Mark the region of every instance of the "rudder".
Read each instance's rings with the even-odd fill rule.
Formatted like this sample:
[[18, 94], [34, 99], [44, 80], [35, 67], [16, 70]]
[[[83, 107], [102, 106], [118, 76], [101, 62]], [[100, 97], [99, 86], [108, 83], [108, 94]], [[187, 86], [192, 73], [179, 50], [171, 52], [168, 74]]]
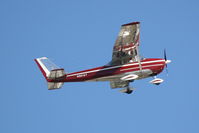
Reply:
[[65, 73], [64, 69], [60, 68], [57, 66], [46, 57], [43, 57], [35, 59], [35, 61], [37, 64], [40, 70], [48, 83], [48, 89], [51, 90], [61, 88], [63, 84], [63, 80], [65, 77]]

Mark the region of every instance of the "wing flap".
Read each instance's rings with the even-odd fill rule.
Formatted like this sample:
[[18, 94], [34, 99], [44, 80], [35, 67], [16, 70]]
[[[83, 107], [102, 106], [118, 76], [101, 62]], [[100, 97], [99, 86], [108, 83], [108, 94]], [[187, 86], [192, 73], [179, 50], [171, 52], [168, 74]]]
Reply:
[[61, 88], [62, 87], [64, 83], [62, 82], [48, 82], [48, 90], [52, 90]]
[[117, 88], [123, 88], [129, 86], [129, 81], [123, 81], [119, 80], [117, 81], [110, 81], [110, 85], [112, 89]]

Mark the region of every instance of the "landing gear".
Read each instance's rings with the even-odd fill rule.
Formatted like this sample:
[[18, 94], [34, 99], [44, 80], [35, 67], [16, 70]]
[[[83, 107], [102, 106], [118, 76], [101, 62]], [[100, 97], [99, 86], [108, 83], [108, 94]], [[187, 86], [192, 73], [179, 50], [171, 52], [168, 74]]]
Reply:
[[165, 80], [158, 78], [156, 78], [156, 75], [152, 81], [151, 79], [150, 83], [157, 85], [159, 85]]
[[128, 89], [127, 89], [126, 93], [129, 94], [131, 94], [133, 91], [134, 90]]
[[120, 91], [120, 92], [128, 94], [131, 94], [134, 90], [134, 88], [130, 88], [129, 86], [121, 90]]
[[156, 85], [160, 85], [160, 83], [153, 83]]

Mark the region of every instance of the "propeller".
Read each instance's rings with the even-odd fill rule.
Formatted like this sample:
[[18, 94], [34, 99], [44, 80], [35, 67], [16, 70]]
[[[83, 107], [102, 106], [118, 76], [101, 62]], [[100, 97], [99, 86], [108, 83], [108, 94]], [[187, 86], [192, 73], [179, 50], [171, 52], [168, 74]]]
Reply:
[[164, 58], [165, 60], [166, 72], [168, 76], [168, 68], [167, 64], [171, 62], [171, 60], [167, 60], [166, 48], [165, 50], [164, 48]]

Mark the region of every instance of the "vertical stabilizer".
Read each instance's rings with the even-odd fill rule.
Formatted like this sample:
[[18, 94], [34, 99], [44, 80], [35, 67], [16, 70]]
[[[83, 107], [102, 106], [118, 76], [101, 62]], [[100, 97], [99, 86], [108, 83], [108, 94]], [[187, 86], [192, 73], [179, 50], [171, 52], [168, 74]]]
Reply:
[[48, 83], [48, 88], [49, 90], [61, 88], [63, 84], [63, 80], [65, 76], [65, 72], [64, 69], [60, 68], [57, 66], [51, 61], [46, 57], [43, 57], [35, 59], [35, 61], [37, 64], [40, 70], [47, 81]]

